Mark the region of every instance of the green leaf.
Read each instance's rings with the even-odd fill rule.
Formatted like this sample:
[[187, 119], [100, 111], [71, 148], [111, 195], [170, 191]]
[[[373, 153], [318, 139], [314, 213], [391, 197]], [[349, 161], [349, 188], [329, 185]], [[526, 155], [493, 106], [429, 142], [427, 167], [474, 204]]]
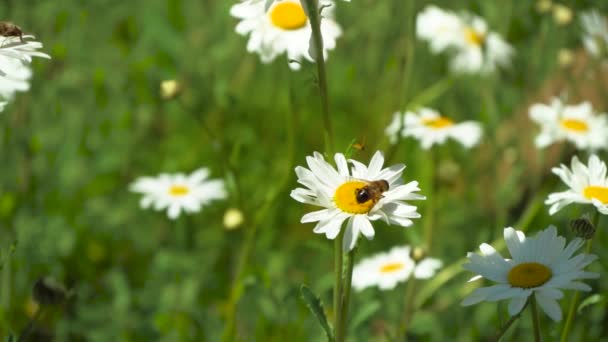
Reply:
[[605, 298], [600, 294], [595, 294], [588, 297], [580, 303], [577, 310], [577, 314], [581, 314], [582, 310], [586, 307], [595, 304], [602, 302]]
[[332, 329], [329, 325], [321, 300], [305, 285], [301, 285], [300, 290], [301, 296], [313, 314], [317, 319], [327, 335], [328, 341], [334, 341], [333, 333]]

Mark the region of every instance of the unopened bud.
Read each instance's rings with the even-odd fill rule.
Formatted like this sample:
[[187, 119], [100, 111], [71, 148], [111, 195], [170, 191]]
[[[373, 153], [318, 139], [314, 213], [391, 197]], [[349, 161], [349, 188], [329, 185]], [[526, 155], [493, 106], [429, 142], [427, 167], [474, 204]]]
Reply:
[[551, 0], [539, 0], [536, 4], [536, 8], [539, 13], [545, 13], [552, 9], [553, 4]]
[[556, 4], [553, 8], [553, 15], [555, 20], [558, 25], [564, 25], [569, 24], [572, 20], [573, 14], [571, 9], [565, 6], [560, 4]]
[[243, 223], [244, 219], [242, 212], [238, 209], [234, 208], [229, 208], [225, 213], [223, 220], [224, 227], [229, 230], [235, 229], [237, 228]]
[[179, 82], [175, 80], [166, 80], [161, 82], [160, 88], [160, 92], [161, 98], [167, 100], [175, 98], [181, 91], [181, 86]]
[[59, 304], [63, 302], [67, 299], [68, 294], [66, 288], [55, 280], [49, 277], [44, 277], [39, 279], [38, 279], [34, 285], [32, 294], [34, 299], [38, 304], [43, 305], [55, 305]]
[[580, 217], [582, 218], [575, 219], [570, 222], [570, 226], [572, 230], [576, 236], [587, 240], [592, 238], [595, 232], [595, 228], [586, 216]]
[[558, 64], [562, 67], [566, 67], [570, 65], [571, 65], [574, 60], [574, 55], [572, 51], [568, 49], [560, 49], [558, 53]]
[[427, 255], [426, 251], [422, 248], [419, 247], [415, 247], [411, 249], [410, 256], [413, 260], [417, 263], [423, 260]]

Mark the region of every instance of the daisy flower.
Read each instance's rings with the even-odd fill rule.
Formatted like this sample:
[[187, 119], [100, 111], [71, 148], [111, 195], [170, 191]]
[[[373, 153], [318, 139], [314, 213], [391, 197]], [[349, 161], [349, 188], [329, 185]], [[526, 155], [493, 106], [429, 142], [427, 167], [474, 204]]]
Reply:
[[571, 169], [562, 164], [559, 168], [553, 168], [552, 172], [560, 177], [561, 180], [570, 188], [566, 191], [550, 194], [544, 203], [551, 206], [549, 212], [551, 216], [564, 207], [572, 203], [593, 204], [600, 213], [608, 216], [608, 184], [607, 167], [605, 163], [599, 159], [597, 155], [591, 155], [586, 166], [579, 161], [578, 157], [574, 156], [571, 162]]
[[412, 275], [418, 279], [427, 279], [433, 276], [442, 265], [441, 260], [430, 258], [425, 258], [418, 262], [414, 261], [411, 256], [411, 250], [410, 246], [398, 246], [392, 248], [388, 253], [380, 253], [368, 258], [364, 259], [354, 267], [353, 271], [352, 286], [359, 291], [372, 286], [377, 286], [383, 290], [393, 289], [398, 283], [407, 281]]
[[[386, 223], [407, 227], [413, 224], [411, 219], [420, 217], [416, 207], [406, 203], [407, 200], [421, 200], [426, 198], [413, 192], [419, 191], [418, 182], [414, 181], [404, 184], [401, 178], [405, 165], [399, 164], [383, 169], [384, 157], [379, 150], [373, 156], [368, 167], [355, 160], [347, 161], [342, 153], [336, 153], [334, 157], [337, 169], [327, 162], [321, 154], [317, 152], [306, 158], [309, 169], [298, 165], [295, 170], [299, 183], [305, 187], [293, 189], [290, 196], [298, 202], [324, 207], [324, 209], [305, 214], [301, 219], [301, 223], [317, 222], [313, 232], [326, 235], [327, 239], [334, 239], [340, 233], [342, 224], [346, 221], [343, 244], [345, 252], [354, 248], [360, 233], [370, 240], [376, 235], [371, 222], [382, 218]], [[349, 169], [349, 162], [353, 166]]]
[[524, 233], [509, 227], [504, 229], [504, 238], [512, 259], [505, 259], [491, 246], [485, 243], [480, 246], [481, 255], [473, 253], [468, 253], [469, 262], [462, 267], [477, 274], [471, 281], [484, 277], [498, 284], [487, 287], [478, 288], [461, 303], [465, 306], [471, 305], [484, 301], [493, 302], [506, 299], [511, 299], [507, 309], [511, 316], [518, 314], [523, 308], [529, 297], [533, 295], [542, 310], [554, 321], [560, 321], [562, 317], [561, 309], [557, 301], [563, 297], [562, 289], [570, 289], [590, 292], [591, 288], [579, 280], [600, 277], [597, 273], [582, 270], [598, 257], [594, 255], [586, 254], [573, 255], [583, 244], [583, 239], [577, 238], [566, 245], [565, 238], [557, 235], [557, 230], [554, 226], [550, 226], [533, 237], [526, 237]]
[[580, 17], [581, 24], [584, 32], [583, 39], [583, 43], [586, 50], [595, 57], [605, 57], [608, 53], [608, 22], [605, 17], [600, 14], [597, 10], [592, 10], [581, 14]]
[[[241, 20], [236, 27], [236, 32], [242, 35], [249, 35], [249, 40], [247, 46], [247, 51], [259, 53], [262, 63], [270, 63], [279, 55], [286, 53], [289, 60], [297, 61], [289, 64], [291, 69], [296, 70], [300, 68], [300, 61], [304, 58], [312, 62], [313, 58], [309, 54], [309, 43], [312, 32], [309, 21], [304, 9], [299, 0], [285, 0], [272, 2], [265, 11], [265, 1], [255, 0], [247, 0], [231, 6], [230, 14]], [[333, 0], [322, 0], [320, 5], [329, 6], [323, 10], [323, 17], [321, 21], [321, 31], [323, 42], [325, 59], [327, 57], [327, 51], [335, 48], [336, 40], [342, 33], [340, 26], [333, 19]]]
[[566, 105], [558, 98], [552, 98], [550, 105], [540, 104], [532, 105], [529, 111], [530, 118], [541, 126], [541, 131], [534, 141], [537, 147], [542, 148], [546, 147], [556, 142], [566, 140], [575, 144], [578, 149], [596, 150], [608, 148], [608, 116], [604, 114], [595, 115], [592, 107], [589, 102], [584, 102], [577, 105]]
[[3, 72], [0, 76], [0, 97], [6, 99], [12, 99], [16, 92], [24, 92], [29, 90], [30, 86], [29, 80], [31, 80], [32, 72], [29, 66], [23, 64], [20, 60], [2, 55], [0, 53], [0, 72]]
[[[6, 36], [0, 36], [0, 55], [13, 59], [19, 60], [24, 64], [30, 64], [32, 60], [32, 57], [38, 57], [50, 59], [49, 55], [37, 50], [43, 47], [42, 43], [33, 40], [35, 37], [31, 35], [23, 35], [22, 37], [14, 36], [4, 37]], [[0, 63], [0, 71], [3, 71], [1, 65]]]
[[449, 66], [453, 72], [474, 73], [487, 73], [495, 71], [498, 66], [509, 66], [513, 53], [513, 49], [499, 34], [489, 30], [486, 21], [479, 17], [468, 13], [458, 15], [451, 12], [442, 10], [434, 6], [427, 6], [417, 17], [416, 25], [418, 38], [429, 42], [431, 50], [436, 54], [447, 50], [453, 56]]
[[173, 174], [161, 174], [157, 177], [141, 177], [131, 184], [130, 190], [144, 195], [140, 203], [141, 207], [145, 209], [151, 207], [157, 210], [162, 210], [167, 209], [167, 214], [170, 219], [176, 219], [183, 210], [186, 213], [192, 213], [200, 211], [202, 207], [213, 200], [222, 199], [226, 197], [223, 180], [208, 180], [209, 170], [205, 168], [202, 168], [197, 170], [190, 175], [185, 175], [181, 173]]
[[404, 127], [402, 133], [404, 137], [411, 136], [419, 140], [424, 149], [428, 149], [435, 144], [443, 144], [449, 137], [457, 141], [467, 148], [470, 148], [479, 143], [482, 133], [481, 123], [473, 121], [468, 121], [457, 123], [446, 117], [442, 116], [435, 110], [428, 108], [422, 108], [417, 112], [406, 112], [404, 119]]
[[385, 131], [385, 135], [388, 136], [390, 143], [393, 144], [397, 142], [398, 138], [399, 134], [400, 135], [403, 128], [403, 114], [400, 112], [395, 112], [392, 119], [390, 123], [386, 128]]

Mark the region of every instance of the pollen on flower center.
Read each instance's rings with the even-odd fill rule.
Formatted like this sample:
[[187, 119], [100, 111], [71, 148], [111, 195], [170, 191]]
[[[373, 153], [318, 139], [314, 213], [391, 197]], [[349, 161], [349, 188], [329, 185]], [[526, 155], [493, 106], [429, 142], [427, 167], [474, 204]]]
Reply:
[[392, 263], [388, 263], [381, 266], [380, 271], [382, 273], [390, 273], [398, 271], [404, 268], [406, 266], [402, 263], [398, 262], [394, 262]]
[[579, 133], [583, 133], [588, 131], [589, 129], [588, 124], [585, 122], [581, 120], [575, 119], [562, 119], [561, 122], [561, 126], [565, 129], [570, 131], [574, 131]]
[[476, 31], [472, 28], [471, 29], [470, 27], [465, 29], [464, 33], [465, 37], [465, 40], [472, 45], [477, 46], [482, 46], [485, 40], [485, 35]]
[[169, 189], [169, 193], [171, 196], [175, 196], [177, 197], [187, 195], [189, 192], [189, 188], [185, 186], [181, 185], [172, 185]]
[[605, 204], [608, 204], [608, 187], [596, 186], [589, 186], [584, 189], [583, 194], [587, 199], [592, 199], [594, 198]]
[[540, 286], [546, 283], [552, 277], [552, 273], [551, 269], [544, 265], [533, 262], [523, 263], [515, 266], [508, 272], [508, 281], [513, 287], [526, 288], [532, 288]]
[[428, 127], [435, 129], [439, 129], [451, 126], [455, 123], [453, 121], [447, 118], [440, 116], [435, 118], [423, 119], [423, 124]]
[[300, 28], [306, 25], [307, 21], [307, 17], [301, 5], [297, 3], [285, 1], [277, 4], [271, 9], [270, 13], [270, 17], [271, 21], [275, 26], [285, 30], [295, 30]]
[[337, 207], [343, 211], [348, 213], [355, 214], [364, 214], [369, 212], [374, 206], [375, 202], [371, 199], [363, 203], [358, 203], [356, 197], [356, 192], [367, 185], [367, 183], [360, 181], [349, 181], [339, 186], [334, 195], [334, 201]]

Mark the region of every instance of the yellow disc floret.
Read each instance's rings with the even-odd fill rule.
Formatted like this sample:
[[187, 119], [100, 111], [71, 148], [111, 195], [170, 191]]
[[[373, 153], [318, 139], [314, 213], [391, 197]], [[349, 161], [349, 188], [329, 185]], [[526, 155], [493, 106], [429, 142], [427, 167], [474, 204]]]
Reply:
[[551, 279], [552, 275], [551, 269], [544, 265], [533, 262], [525, 263], [517, 265], [510, 270], [508, 274], [508, 281], [513, 287], [526, 288], [532, 288], [540, 286], [544, 284]]
[[576, 132], [580, 133], [584, 133], [588, 131], [589, 129], [588, 124], [584, 121], [576, 119], [562, 119], [560, 123], [563, 128], [567, 130]]
[[390, 273], [398, 271], [404, 268], [406, 266], [402, 263], [398, 262], [394, 262], [392, 263], [385, 264], [380, 268], [380, 272], [383, 273]]
[[169, 195], [177, 197], [187, 195], [189, 192], [189, 188], [185, 186], [181, 185], [172, 185], [169, 189]]
[[451, 126], [455, 123], [453, 121], [447, 118], [440, 116], [439, 117], [433, 118], [423, 119], [423, 124], [428, 127], [435, 129], [439, 129]]
[[367, 183], [360, 181], [350, 181], [341, 185], [335, 192], [334, 197], [334, 201], [337, 207], [343, 211], [348, 213], [355, 214], [363, 214], [367, 213], [372, 209], [375, 204], [375, 202], [371, 199], [363, 203], [358, 203], [356, 197], [356, 193], [358, 189], [365, 187]]
[[295, 30], [304, 27], [307, 22], [307, 17], [302, 6], [298, 3], [287, 1], [277, 3], [271, 10], [269, 14], [272, 24], [279, 28], [286, 30]]
[[594, 198], [605, 204], [608, 204], [608, 187], [596, 186], [589, 186], [584, 189], [583, 194], [587, 199], [592, 199]]
[[470, 44], [476, 46], [482, 46], [485, 40], [485, 35], [476, 31], [472, 28], [466, 28], [464, 32], [465, 38], [466, 41]]

